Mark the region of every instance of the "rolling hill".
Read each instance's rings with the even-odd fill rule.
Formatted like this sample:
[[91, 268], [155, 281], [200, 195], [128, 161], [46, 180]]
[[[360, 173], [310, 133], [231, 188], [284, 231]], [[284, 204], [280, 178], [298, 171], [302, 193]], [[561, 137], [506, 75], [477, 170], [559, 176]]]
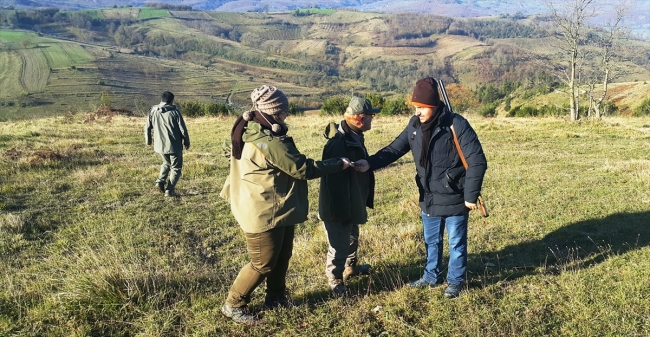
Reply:
[[[562, 66], [562, 55], [546, 32], [540, 29], [540, 19], [535, 17], [474, 18], [460, 19], [427, 15], [374, 13], [338, 10], [309, 10], [275, 13], [243, 13], [200, 11], [182, 11], [147, 8], [124, 7], [78, 11], [40, 10], [36, 11], [0, 10], [0, 58], [6, 66], [0, 70], [0, 105], [6, 118], [35, 116], [93, 109], [102, 103], [100, 98], [140, 114], [156, 101], [161, 90], [173, 90], [181, 101], [224, 102], [244, 110], [248, 104], [248, 92], [263, 82], [276, 85], [288, 93], [299, 108], [307, 109], [318, 108], [323, 101], [333, 95], [376, 92], [386, 97], [399, 97], [409, 92], [415, 80], [428, 75], [443, 78], [448, 83], [457, 83], [468, 91], [487, 86], [498, 86], [507, 81], [520, 83], [516, 97], [540, 97], [547, 104], [557, 99], [551, 95], [561, 85], [556, 77]], [[650, 79], [650, 49], [646, 41], [630, 40], [617, 49], [614, 83], [626, 83], [630, 90], [648, 92], [644, 82]], [[632, 109], [641, 102], [619, 100], [621, 112]]]

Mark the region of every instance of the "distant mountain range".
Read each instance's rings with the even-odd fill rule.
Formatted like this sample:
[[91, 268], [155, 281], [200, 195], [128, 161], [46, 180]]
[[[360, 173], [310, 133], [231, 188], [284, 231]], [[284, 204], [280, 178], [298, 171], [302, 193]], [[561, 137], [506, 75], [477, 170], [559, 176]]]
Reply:
[[[143, 7], [147, 3], [161, 3], [190, 6], [196, 10], [236, 12], [259, 11], [286, 11], [298, 8], [343, 8], [361, 11], [390, 13], [403, 12], [426, 13], [457, 18], [522, 14], [527, 15], [545, 14], [546, 9], [539, 1], [505, 0], [272, 0], [149, 0], [145, 1], [141, 0], [0, 0], [0, 7], [28, 8], [51, 7], [74, 10], [125, 6]], [[650, 0], [636, 0], [636, 4], [627, 21], [636, 36], [646, 40], [650, 39]], [[606, 17], [618, 0], [599, 0], [598, 9], [602, 11], [602, 17]]]

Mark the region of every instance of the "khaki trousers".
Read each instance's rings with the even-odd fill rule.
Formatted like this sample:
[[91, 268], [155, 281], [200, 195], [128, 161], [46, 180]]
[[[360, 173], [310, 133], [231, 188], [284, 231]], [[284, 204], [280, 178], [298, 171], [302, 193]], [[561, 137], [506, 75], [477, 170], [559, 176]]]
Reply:
[[359, 233], [359, 225], [357, 224], [334, 222], [324, 222], [324, 226], [329, 246], [326, 261], [326, 275], [329, 280], [338, 279], [342, 279], [345, 267], [351, 266], [354, 267], [357, 263], [357, 256]]
[[292, 252], [295, 226], [278, 227], [262, 233], [245, 233], [250, 262], [242, 268], [230, 289], [226, 302], [230, 307], [239, 308], [246, 305], [250, 302], [252, 292], [266, 279], [266, 299], [271, 301], [277, 299], [284, 294], [286, 287], [286, 276]]

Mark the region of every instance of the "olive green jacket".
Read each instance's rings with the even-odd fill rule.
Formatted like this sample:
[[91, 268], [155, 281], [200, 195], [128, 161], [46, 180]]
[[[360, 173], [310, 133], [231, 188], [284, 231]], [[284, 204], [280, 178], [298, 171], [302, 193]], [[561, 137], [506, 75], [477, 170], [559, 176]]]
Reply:
[[[375, 179], [373, 171], [359, 172], [353, 169], [349, 169], [344, 171], [322, 177], [320, 182], [319, 201], [319, 218], [326, 222], [339, 222], [343, 224], [362, 224], [367, 222], [368, 215], [366, 207], [373, 208]], [[324, 135], [328, 140], [323, 150], [322, 159], [338, 157], [346, 157], [353, 161], [364, 159], [368, 157], [367, 151], [363, 142], [363, 133], [354, 138], [352, 133], [343, 120], [341, 126], [331, 122], [325, 129]]]
[[220, 195], [230, 202], [232, 213], [244, 232], [251, 233], [265, 232], [276, 227], [296, 225], [306, 220], [308, 213], [308, 191], [307, 180], [321, 177], [327, 174], [342, 171], [344, 162], [339, 158], [322, 161], [314, 161], [299, 152], [290, 136], [271, 136], [270, 131], [262, 128], [260, 124], [250, 121], [242, 137], [244, 144], [241, 159], [230, 158], [230, 171]]
[[154, 152], [161, 154], [183, 153], [183, 143], [188, 149], [190, 145], [189, 135], [183, 118], [178, 109], [174, 106], [162, 102], [152, 107], [148, 116], [147, 122], [144, 127], [144, 135], [146, 145], [151, 145], [153, 140]]

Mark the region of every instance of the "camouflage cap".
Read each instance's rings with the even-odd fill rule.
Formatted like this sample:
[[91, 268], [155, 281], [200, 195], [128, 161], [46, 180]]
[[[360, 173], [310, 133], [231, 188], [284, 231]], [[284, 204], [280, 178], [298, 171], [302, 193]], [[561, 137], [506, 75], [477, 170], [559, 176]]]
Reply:
[[346, 113], [357, 115], [360, 114], [376, 114], [380, 109], [373, 109], [372, 105], [370, 101], [364, 98], [354, 96], [356, 97], [352, 97], [346, 110]]

